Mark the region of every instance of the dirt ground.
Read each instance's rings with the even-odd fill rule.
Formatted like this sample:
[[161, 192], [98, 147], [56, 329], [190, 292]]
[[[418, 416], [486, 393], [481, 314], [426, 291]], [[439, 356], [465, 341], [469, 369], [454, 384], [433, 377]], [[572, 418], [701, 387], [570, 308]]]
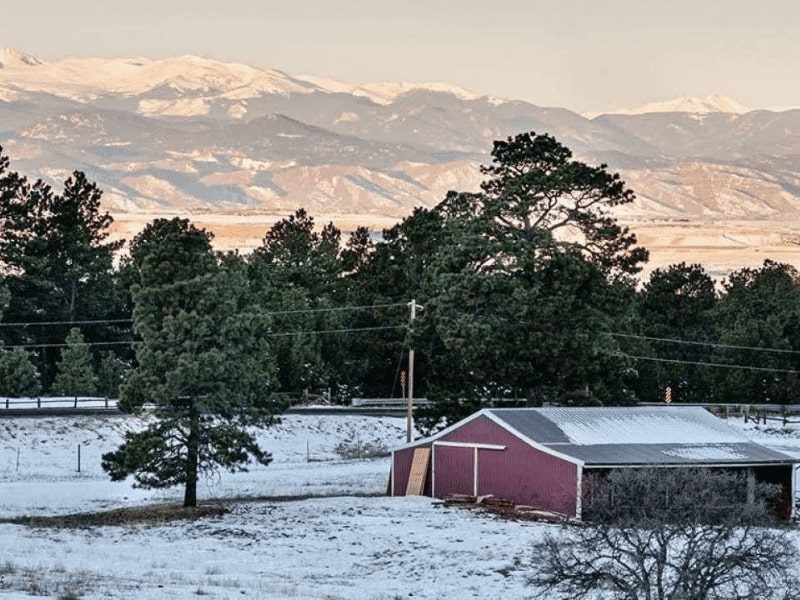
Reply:
[[[637, 234], [640, 243], [650, 250], [651, 259], [644, 271], [645, 276], [654, 269], [678, 262], [701, 263], [715, 276], [721, 277], [738, 268], [759, 265], [767, 258], [800, 267], [800, 224], [775, 221], [666, 221], [628, 220], [623, 223]], [[215, 246], [220, 250], [237, 250], [246, 253], [259, 246], [267, 230], [277, 221], [287, 215], [260, 214], [198, 213], [184, 216], [189, 218], [197, 225], [213, 232]], [[330, 214], [314, 216], [319, 227], [331, 221], [346, 233], [361, 225], [377, 232], [396, 223], [395, 218], [368, 215]], [[116, 214], [111, 236], [115, 239], [131, 239], [152, 219], [158, 217], [170, 218], [174, 214]]]

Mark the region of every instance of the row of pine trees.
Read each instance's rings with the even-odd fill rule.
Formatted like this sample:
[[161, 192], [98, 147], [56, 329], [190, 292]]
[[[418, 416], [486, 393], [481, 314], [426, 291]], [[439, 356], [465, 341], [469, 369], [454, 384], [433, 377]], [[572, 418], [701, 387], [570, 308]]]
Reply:
[[[50, 389], [51, 394], [57, 396], [102, 396], [108, 398], [117, 398], [127, 370], [127, 365], [112, 351], [102, 352], [98, 358], [94, 357], [79, 328], [71, 328], [65, 340], [65, 345], [56, 363], [56, 373]], [[0, 352], [0, 397], [21, 398], [31, 398], [40, 396], [43, 391], [41, 375], [29, 351], [21, 349]]]

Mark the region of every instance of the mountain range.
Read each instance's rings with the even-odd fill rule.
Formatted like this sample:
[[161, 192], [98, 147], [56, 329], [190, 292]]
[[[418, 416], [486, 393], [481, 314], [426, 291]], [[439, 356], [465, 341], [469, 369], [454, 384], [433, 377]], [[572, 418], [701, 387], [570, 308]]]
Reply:
[[627, 220], [745, 220], [800, 223], [800, 110], [750, 110], [732, 99], [716, 96], [652, 103], [639, 108], [584, 115], [567, 109], [481, 95], [447, 84], [372, 83], [352, 84], [319, 77], [291, 75], [279, 70], [190, 56], [162, 59], [71, 58], [47, 63], [15, 49], [0, 50], [0, 142], [16, 170], [53, 181], [61, 180], [73, 169], [84, 170], [104, 188], [106, 207], [116, 214], [207, 213], [243, 215], [283, 215], [302, 205], [315, 215], [399, 218], [417, 205], [434, 206], [450, 189], [475, 190], [481, 179], [478, 166], [487, 161], [493, 141], [524, 130], [553, 134], [583, 160], [608, 163], [610, 170], [621, 172], [638, 199], [619, 213]]

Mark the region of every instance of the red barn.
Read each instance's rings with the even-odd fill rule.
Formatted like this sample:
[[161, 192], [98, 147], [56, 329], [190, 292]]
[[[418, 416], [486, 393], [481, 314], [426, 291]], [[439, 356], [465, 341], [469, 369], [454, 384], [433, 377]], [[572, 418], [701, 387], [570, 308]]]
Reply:
[[418, 493], [441, 498], [452, 494], [491, 495], [535, 508], [580, 518], [583, 480], [593, 471], [606, 471], [619, 468], [655, 467], [672, 468], [698, 467], [746, 470], [758, 480], [782, 484], [789, 508], [793, 496], [795, 459], [753, 442], [738, 431], [700, 407], [665, 406], [661, 407], [625, 407], [484, 409], [430, 437], [422, 439], [392, 451], [390, 493], [397, 496]]

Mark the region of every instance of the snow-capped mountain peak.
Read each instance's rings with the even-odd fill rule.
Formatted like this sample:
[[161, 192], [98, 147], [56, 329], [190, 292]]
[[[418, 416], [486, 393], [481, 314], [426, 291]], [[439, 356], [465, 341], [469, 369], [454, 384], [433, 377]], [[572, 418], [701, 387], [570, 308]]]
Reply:
[[600, 114], [636, 115], [656, 113], [672, 113], [676, 112], [698, 114], [720, 113], [743, 114], [751, 110], [730, 97], [719, 95], [710, 95], [703, 98], [686, 96], [671, 100], [647, 103], [635, 108], [621, 109], [585, 115], [591, 118]]
[[11, 68], [37, 66], [43, 64], [42, 61], [35, 57], [13, 48], [0, 48], [0, 68]]
[[352, 84], [328, 78], [313, 76], [303, 75], [296, 78], [329, 93], [344, 93], [367, 98], [378, 104], [392, 104], [398, 97], [411, 92], [420, 91], [425, 91], [450, 94], [462, 100], [475, 100], [481, 96], [457, 86], [439, 82], [413, 83], [378, 82], [374, 83]]
[[[82, 102], [90, 101], [103, 96], [138, 96], [162, 88], [169, 88], [181, 96], [204, 97], [207, 103], [219, 99], [239, 101], [275, 94], [283, 95], [319, 92], [347, 94], [366, 98], [378, 104], [392, 104], [399, 96], [416, 91], [426, 91], [453, 95], [461, 100], [476, 100], [479, 96], [460, 87], [442, 83], [381, 83], [353, 84], [319, 77], [291, 75], [275, 69], [188, 55], [163, 59], [135, 58], [106, 59], [102, 58], [68, 58], [44, 64], [34, 57], [16, 50], [0, 50], [0, 87], [4, 84], [29, 92], [44, 92]], [[163, 97], [158, 93], [151, 103], [163, 104]], [[21, 67], [37, 66], [34, 70]], [[488, 99], [496, 104], [502, 101]]]

